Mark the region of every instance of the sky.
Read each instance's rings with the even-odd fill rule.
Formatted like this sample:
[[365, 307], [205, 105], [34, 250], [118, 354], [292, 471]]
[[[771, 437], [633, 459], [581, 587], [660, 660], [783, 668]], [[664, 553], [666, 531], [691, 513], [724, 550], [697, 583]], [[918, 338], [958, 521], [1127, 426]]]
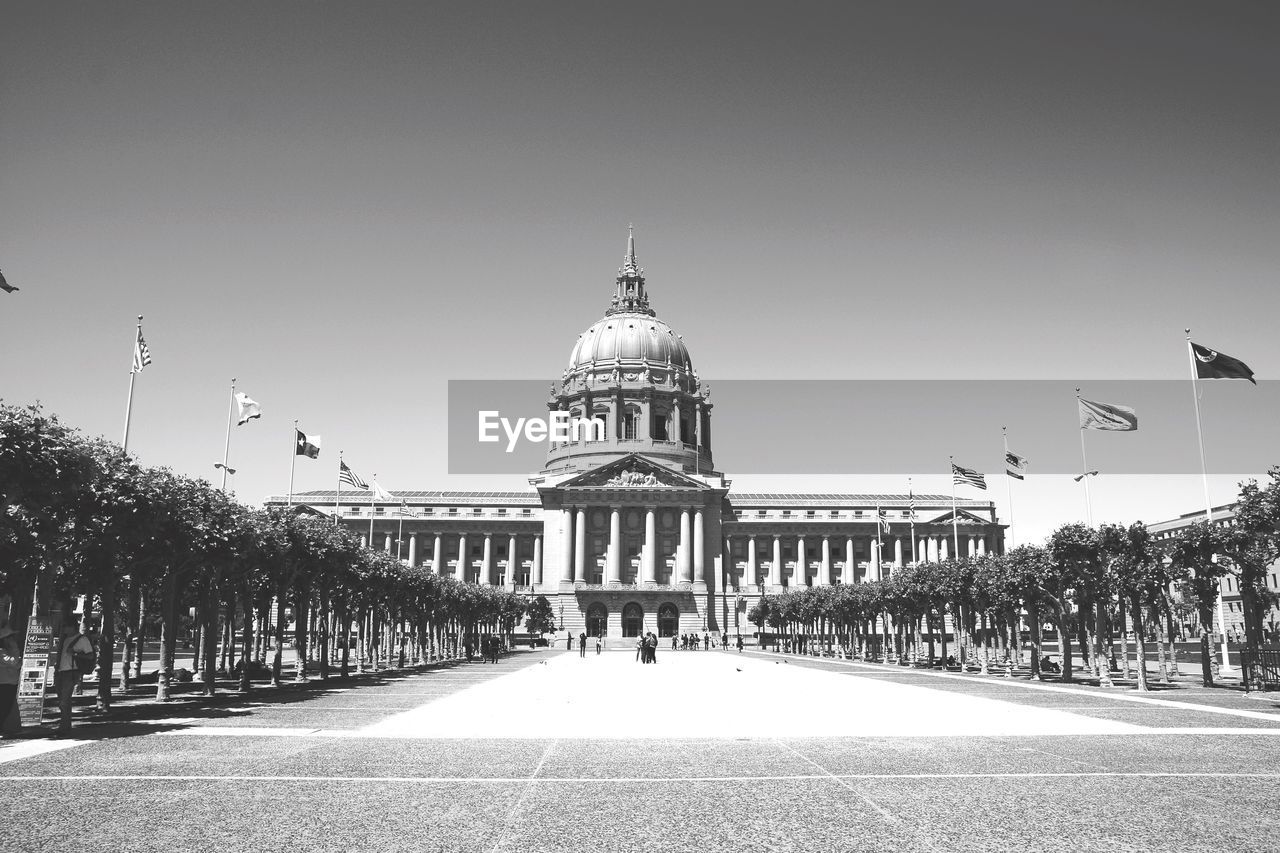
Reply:
[[[1280, 304], [1280, 113], [1274, 106], [1280, 9], [1261, 3], [597, 3], [220, 3], [20, 4], [6, 8], [0, 46], [0, 269], [20, 293], [0, 295], [0, 399], [41, 404], [91, 435], [121, 436], [137, 314], [155, 361], [136, 378], [130, 448], [142, 462], [213, 480], [224, 450], [231, 379], [262, 406], [263, 416], [231, 434], [234, 492], [251, 505], [288, 489], [293, 420], [324, 439], [320, 460], [298, 460], [295, 489], [331, 488], [339, 448], [356, 471], [390, 489], [525, 487], [525, 477], [450, 476], [446, 435], [449, 379], [556, 379], [578, 335], [606, 309], [631, 222], [657, 314], [683, 335], [703, 380], [1027, 379], [1061, 381], [1187, 378], [1184, 333], [1250, 363], [1260, 380], [1276, 377]], [[1092, 488], [1097, 520], [1158, 520], [1203, 506], [1200, 477], [1102, 474]], [[1032, 539], [1083, 514], [1081, 491], [1066, 475], [1039, 475], [1015, 492], [1018, 539]], [[903, 491], [901, 476], [754, 474], [752, 452], [715, 460], [741, 490]], [[1214, 504], [1230, 500], [1237, 480], [1280, 461], [1263, 447], [1249, 470], [1210, 478]], [[736, 431], [772, 456], [777, 438], [723, 417], [715, 434]], [[1208, 454], [1233, 442], [1232, 426], [1206, 412]], [[989, 494], [1009, 514], [998, 476]], [[919, 488], [948, 492], [947, 476]]]

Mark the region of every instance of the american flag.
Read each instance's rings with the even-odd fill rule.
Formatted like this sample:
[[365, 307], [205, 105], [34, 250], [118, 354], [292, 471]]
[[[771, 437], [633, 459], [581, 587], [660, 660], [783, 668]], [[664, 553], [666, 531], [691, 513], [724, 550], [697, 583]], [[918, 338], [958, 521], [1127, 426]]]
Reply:
[[888, 533], [891, 531], [887, 510], [877, 507], [877, 518], [883, 532]]
[[369, 488], [367, 484], [346, 465], [344, 461], [340, 461], [340, 465], [339, 482], [350, 485], [354, 488], [365, 490]]
[[979, 489], [986, 490], [986, 484], [983, 475], [974, 470], [959, 466], [952, 462], [951, 465], [953, 476], [953, 483], [956, 485], [968, 485]]
[[399, 511], [401, 515], [406, 515], [413, 516], [414, 514], [408, 506], [406, 501], [402, 500], [400, 505], [400, 509]]
[[132, 372], [139, 372], [151, 363], [152, 359], [147, 345], [142, 335], [140, 326], [139, 325], [135, 348], [133, 362]]
[[914, 495], [913, 490], [909, 486], [909, 492], [907, 516], [908, 518], [913, 524], [916, 516]]

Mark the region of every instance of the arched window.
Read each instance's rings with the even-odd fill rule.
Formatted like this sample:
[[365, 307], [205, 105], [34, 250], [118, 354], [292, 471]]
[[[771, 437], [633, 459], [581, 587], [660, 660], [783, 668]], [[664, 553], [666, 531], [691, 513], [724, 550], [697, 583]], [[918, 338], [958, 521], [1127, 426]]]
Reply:
[[623, 419], [623, 431], [622, 438], [626, 440], [634, 440], [638, 438], [639, 426], [641, 415], [641, 411], [639, 407], [635, 405], [627, 405], [624, 410]]
[[593, 427], [592, 434], [588, 438], [589, 441], [604, 441], [609, 439], [609, 432], [608, 428], [609, 420], [609, 410], [605, 407], [599, 407], [593, 410], [592, 419], [595, 423]]
[[642, 607], [638, 603], [632, 602], [625, 605], [622, 612], [622, 634], [624, 638], [630, 638], [639, 637], [643, 631], [644, 616]]
[[673, 637], [679, 633], [679, 611], [675, 604], [665, 603], [659, 607], [657, 619], [658, 625], [658, 633], [660, 637]]
[[669, 440], [669, 432], [668, 423], [669, 413], [653, 408], [650, 415], [651, 433], [653, 440], [664, 441]]
[[588, 609], [586, 619], [587, 634], [592, 637], [605, 637], [607, 630], [608, 612], [606, 606], [602, 603], [592, 603]]

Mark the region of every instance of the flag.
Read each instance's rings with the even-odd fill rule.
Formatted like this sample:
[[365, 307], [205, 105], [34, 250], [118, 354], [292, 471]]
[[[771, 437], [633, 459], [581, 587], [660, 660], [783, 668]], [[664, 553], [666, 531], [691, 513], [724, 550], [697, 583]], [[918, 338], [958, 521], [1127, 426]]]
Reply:
[[10, 285], [4, 277], [1, 271], [0, 273], [0, 289], [10, 293], [19, 291], [20, 288]]
[[414, 515], [407, 505], [406, 501], [402, 499], [400, 506], [400, 515]]
[[1006, 471], [1007, 475], [1020, 480], [1025, 480], [1025, 474], [1029, 461], [1025, 458], [1006, 450], [1005, 453]]
[[1117, 431], [1137, 431], [1137, 419], [1135, 409], [1124, 406], [1090, 401], [1078, 398], [1079, 406], [1080, 429], [1087, 429]]
[[379, 501], [389, 501], [394, 500], [394, 496], [385, 490], [374, 479], [373, 484], [374, 498]]
[[152, 359], [147, 345], [142, 335], [140, 326], [139, 324], [135, 347], [132, 371], [135, 373], [140, 372], [147, 366], [151, 364]]
[[347, 466], [345, 462], [340, 461], [339, 483], [345, 483], [357, 489], [366, 490], [369, 488], [367, 484]]
[[913, 524], [916, 516], [915, 507], [915, 502], [913, 489], [909, 487], [908, 508], [907, 513], [907, 517]]
[[261, 412], [260, 405], [242, 392], [235, 393], [235, 400], [238, 407], [238, 425], [243, 425], [252, 419], [257, 419], [261, 417]]
[[891, 532], [890, 524], [887, 512], [884, 508], [877, 507], [877, 519], [883, 532], [887, 533]]
[[1202, 379], [1246, 379], [1256, 385], [1256, 381], [1253, 377], [1253, 371], [1246, 364], [1239, 360], [1197, 344], [1191, 343], [1197, 378]]
[[321, 442], [321, 435], [315, 435], [309, 436], [295, 428], [295, 455], [302, 455], [313, 459], [319, 457]]
[[967, 469], [952, 462], [953, 483], [956, 485], [968, 485], [979, 489], [986, 490], [986, 484], [983, 475], [972, 469]]
[[1091, 476], [1097, 476], [1100, 472], [1097, 470], [1091, 470], [1074, 477], [1073, 478], [1074, 482], [1081, 482], [1085, 478]]

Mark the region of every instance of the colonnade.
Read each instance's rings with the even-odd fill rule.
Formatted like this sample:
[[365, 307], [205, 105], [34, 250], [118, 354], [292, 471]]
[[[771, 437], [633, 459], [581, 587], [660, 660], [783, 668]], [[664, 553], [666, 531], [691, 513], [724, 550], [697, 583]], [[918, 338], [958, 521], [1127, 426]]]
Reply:
[[[706, 527], [705, 510], [700, 506], [680, 506], [679, 511], [678, 537], [675, 549], [671, 583], [677, 585], [692, 585], [705, 584], [706, 577], [705, 538]], [[570, 506], [561, 509], [561, 569], [560, 579], [563, 584], [591, 583], [596, 555], [588, 553], [587, 544], [589, 506]], [[643, 533], [639, 556], [639, 569], [636, 579], [638, 585], [652, 587], [659, 585], [659, 560], [665, 568], [666, 555], [660, 553], [660, 542], [657, 532], [657, 506], [643, 507], [644, 516]], [[618, 505], [607, 506], [608, 518], [603, 579], [605, 586], [620, 586], [623, 582], [624, 540], [622, 530], [622, 507]]]
[[[412, 531], [407, 534], [407, 562], [411, 565], [419, 565], [419, 540], [423, 540], [423, 547], [430, 545], [430, 557], [421, 560], [421, 565], [428, 567], [433, 574], [448, 574], [449, 562], [446, 558], [445, 536], [456, 536], [458, 541], [457, 558], [452, 574], [460, 580], [468, 580], [473, 566], [469, 544], [476, 541], [468, 537], [482, 537], [477, 581], [483, 585], [497, 585], [498, 567], [506, 568], [503, 586], [509, 589], [515, 588], [524, 560], [520, 556], [520, 545], [529, 535], [466, 532], [450, 533], [443, 532], [423, 533]], [[543, 584], [543, 536], [535, 533], [533, 539], [528, 584]], [[507, 542], [506, 559], [497, 559], [494, 539], [505, 535]], [[382, 544], [385, 552], [391, 554], [396, 552], [393, 533], [386, 532]], [[363, 533], [361, 539], [367, 541]]]

